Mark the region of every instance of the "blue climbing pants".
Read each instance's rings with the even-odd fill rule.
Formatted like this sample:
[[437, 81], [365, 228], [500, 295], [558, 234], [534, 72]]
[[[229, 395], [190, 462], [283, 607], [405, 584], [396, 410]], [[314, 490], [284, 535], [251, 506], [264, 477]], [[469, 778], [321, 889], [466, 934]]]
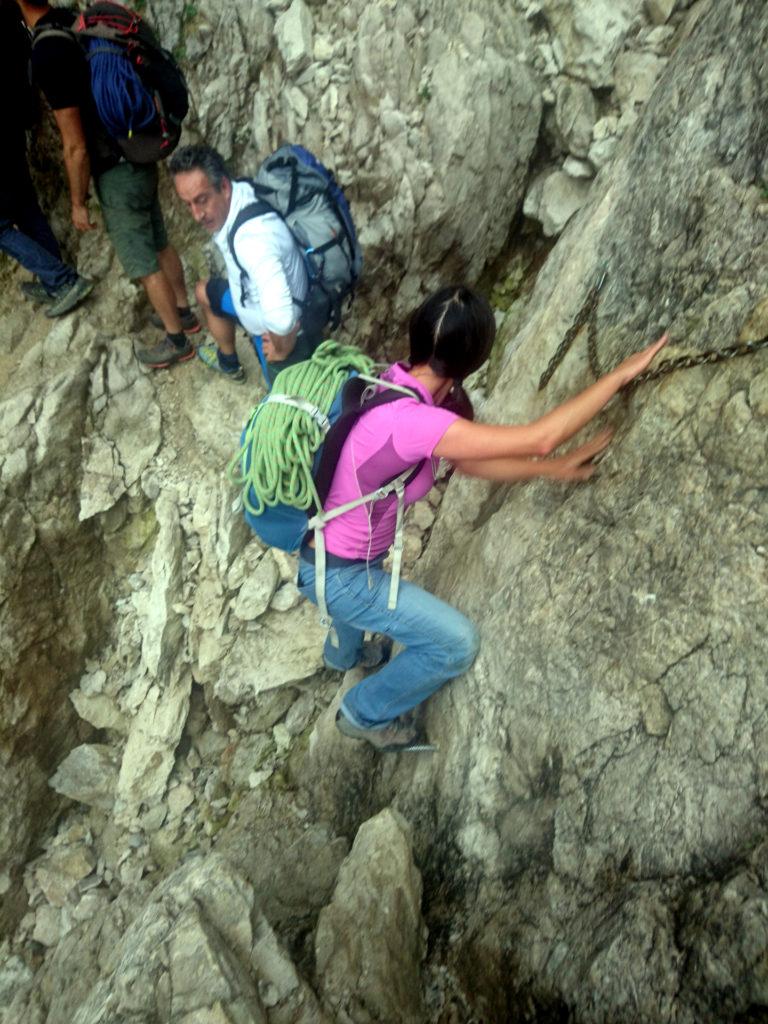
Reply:
[[[449, 680], [466, 672], [472, 664], [479, 650], [479, 637], [475, 626], [457, 610], [414, 584], [404, 581], [400, 582], [396, 609], [387, 609], [390, 577], [379, 564], [351, 563], [341, 567], [329, 566], [326, 571], [326, 601], [339, 642], [338, 648], [327, 639], [324, 652], [326, 662], [333, 668], [345, 670], [355, 665], [361, 657], [364, 631], [386, 634], [405, 648], [393, 659], [347, 692], [342, 701], [342, 712], [355, 724], [364, 728], [380, 727], [426, 700]], [[298, 588], [304, 596], [315, 602], [315, 567], [302, 553], [299, 563]]]

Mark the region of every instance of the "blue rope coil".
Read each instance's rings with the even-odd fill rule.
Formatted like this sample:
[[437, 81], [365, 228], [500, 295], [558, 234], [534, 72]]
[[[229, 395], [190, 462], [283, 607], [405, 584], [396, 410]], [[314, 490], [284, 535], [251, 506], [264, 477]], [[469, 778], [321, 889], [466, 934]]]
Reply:
[[125, 137], [144, 128], [152, 122], [156, 115], [156, 109], [152, 95], [142, 82], [136, 70], [122, 47], [94, 39], [90, 41], [88, 57], [90, 65], [91, 85], [97, 111], [108, 132], [115, 137]]

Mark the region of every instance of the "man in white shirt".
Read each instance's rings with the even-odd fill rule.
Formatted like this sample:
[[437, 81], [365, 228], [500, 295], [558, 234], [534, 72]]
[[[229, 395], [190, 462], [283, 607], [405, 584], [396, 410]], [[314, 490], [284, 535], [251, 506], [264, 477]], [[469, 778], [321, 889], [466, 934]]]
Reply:
[[198, 346], [197, 354], [207, 367], [238, 383], [246, 378], [235, 349], [235, 327], [240, 324], [251, 334], [269, 388], [279, 370], [308, 358], [320, 342], [325, 322], [301, 307], [308, 293], [308, 279], [301, 252], [282, 218], [274, 212], [262, 212], [242, 222], [232, 236], [232, 230], [241, 211], [259, 202], [250, 183], [232, 179], [220, 154], [207, 145], [181, 147], [168, 163], [176, 189], [197, 223], [212, 235], [226, 265], [227, 281], [215, 278], [197, 283], [196, 294], [215, 344]]

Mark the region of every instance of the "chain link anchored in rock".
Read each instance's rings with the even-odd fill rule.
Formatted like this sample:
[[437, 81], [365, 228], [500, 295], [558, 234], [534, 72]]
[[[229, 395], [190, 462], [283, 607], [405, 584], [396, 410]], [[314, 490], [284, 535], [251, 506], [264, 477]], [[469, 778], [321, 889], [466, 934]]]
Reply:
[[[588, 354], [591, 371], [596, 379], [602, 376], [598, 353], [597, 310], [601, 291], [608, 274], [604, 270], [597, 282], [588, 292], [585, 300], [539, 381], [538, 389], [543, 390], [569, 350], [573, 342], [584, 326], [588, 326]], [[714, 364], [753, 354], [768, 347], [768, 336], [758, 340], [738, 343], [719, 349], [710, 349], [695, 355], [667, 359], [658, 366], [641, 374], [624, 386], [622, 390], [629, 391], [679, 370]]]
[[584, 326], [588, 324], [588, 347], [590, 366], [596, 377], [601, 376], [597, 351], [597, 309], [599, 302], [600, 293], [607, 277], [607, 272], [603, 272], [597, 282], [590, 290], [582, 306], [576, 315], [572, 324], [551, 359], [539, 382], [538, 390], [544, 389], [569, 350], [573, 342]]
[[692, 368], [703, 365], [714, 364], [735, 358], [752, 354], [762, 349], [768, 348], [768, 335], [758, 341], [739, 343], [720, 349], [713, 349], [705, 351], [694, 356], [683, 356], [667, 360], [654, 369], [646, 371], [624, 386], [623, 390], [631, 390], [642, 384], [648, 383], [678, 370]]

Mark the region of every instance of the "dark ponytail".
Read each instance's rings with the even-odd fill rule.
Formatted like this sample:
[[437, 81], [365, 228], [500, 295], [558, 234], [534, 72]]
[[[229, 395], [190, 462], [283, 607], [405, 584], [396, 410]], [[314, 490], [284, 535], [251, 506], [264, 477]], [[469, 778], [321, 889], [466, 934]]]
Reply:
[[454, 285], [440, 290], [425, 300], [412, 315], [409, 323], [410, 357], [411, 365], [427, 365], [439, 376], [460, 381], [480, 367], [489, 356], [495, 336], [495, 317], [485, 297], [461, 285]]

